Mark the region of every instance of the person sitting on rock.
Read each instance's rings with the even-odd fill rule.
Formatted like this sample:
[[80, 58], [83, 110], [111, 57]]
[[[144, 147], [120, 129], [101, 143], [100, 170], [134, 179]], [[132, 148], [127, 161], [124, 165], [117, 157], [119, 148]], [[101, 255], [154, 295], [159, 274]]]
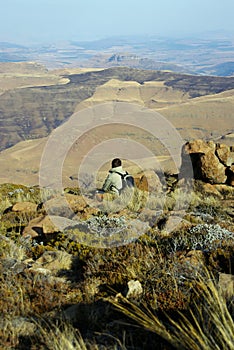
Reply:
[[135, 186], [135, 182], [133, 176], [128, 173], [128, 172], [123, 170], [121, 160], [118, 158], [116, 158], [112, 160], [112, 166], [110, 170], [108, 175], [105, 180], [101, 190], [97, 190], [96, 193], [96, 199], [100, 201], [102, 201], [104, 192], [105, 193], [109, 193], [113, 195], [119, 195], [124, 191], [127, 189], [133, 189]]
[[111, 166], [112, 166], [107, 177], [106, 178], [102, 187], [102, 191], [114, 194], [119, 195], [120, 192], [122, 188], [122, 179], [121, 174], [124, 175], [126, 174], [126, 170], [125, 172], [122, 167], [122, 163], [120, 159], [118, 158], [116, 158], [112, 160]]

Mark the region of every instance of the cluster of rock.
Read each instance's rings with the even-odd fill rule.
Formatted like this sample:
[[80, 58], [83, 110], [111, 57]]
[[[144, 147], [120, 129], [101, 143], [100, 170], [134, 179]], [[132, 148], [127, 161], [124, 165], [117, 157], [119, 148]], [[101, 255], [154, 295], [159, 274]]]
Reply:
[[194, 179], [202, 180], [211, 184], [224, 184], [234, 186], [234, 147], [212, 141], [194, 140], [195, 141], [190, 141], [185, 144], [182, 149], [182, 155], [181, 176], [186, 178], [192, 165]]

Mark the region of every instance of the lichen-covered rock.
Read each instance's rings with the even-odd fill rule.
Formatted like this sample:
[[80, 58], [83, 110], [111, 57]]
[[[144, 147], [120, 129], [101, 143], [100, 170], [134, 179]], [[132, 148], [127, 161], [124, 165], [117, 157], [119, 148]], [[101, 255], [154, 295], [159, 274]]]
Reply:
[[[227, 164], [231, 164], [229, 163], [232, 162], [230, 149], [228, 146], [217, 144], [217, 145], [212, 141], [206, 142], [202, 140], [194, 140], [187, 143], [183, 146], [181, 156], [182, 156], [181, 173], [181, 177], [189, 177], [188, 173], [190, 169], [190, 176], [203, 181], [208, 182], [212, 184], [222, 184], [226, 183], [227, 179]], [[193, 171], [191, 171], [191, 166]]]
[[216, 152], [217, 156], [221, 163], [222, 163], [226, 166], [231, 166], [234, 161], [234, 154], [230, 151], [230, 147], [224, 144], [217, 144], [216, 147]]
[[202, 179], [209, 182], [213, 184], [216, 184], [225, 183], [227, 179], [225, 166], [221, 163], [220, 164], [219, 160], [213, 152], [214, 151], [210, 151], [200, 156], [200, 170], [202, 175]]
[[12, 210], [14, 212], [36, 212], [37, 210], [37, 204], [30, 202], [18, 202], [13, 205]]
[[198, 140], [194, 140], [186, 143], [183, 148], [183, 152], [187, 154], [200, 153], [205, 154], [208, 152], [212, 151], [214, 152], [216, 147], [214, 142], [212, 141], [207, 142], [203, 140], [199, 139]]

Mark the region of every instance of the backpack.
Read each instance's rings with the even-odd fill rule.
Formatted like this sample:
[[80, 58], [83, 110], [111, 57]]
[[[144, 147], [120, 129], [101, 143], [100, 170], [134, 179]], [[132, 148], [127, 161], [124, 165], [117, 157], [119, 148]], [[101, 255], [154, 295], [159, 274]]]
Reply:
[[120, 194], [124, 189], [130, 188], [134, 188], [135, 186], [135, 184], [133, 176], [131, 175], [127, 172], [124, 174], [123, 174], [119, 172], [114, 172], [120, 175], [122, 180], [122, 187], [119, 191]]

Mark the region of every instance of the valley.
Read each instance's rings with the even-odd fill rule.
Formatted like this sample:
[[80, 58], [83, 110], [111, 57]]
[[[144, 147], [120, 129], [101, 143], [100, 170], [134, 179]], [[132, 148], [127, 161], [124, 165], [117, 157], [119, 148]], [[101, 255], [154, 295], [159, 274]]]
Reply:
[[[138, 105], [161, 114], [179, 133], [184, 142], [196, 138], [220, 140], [230, 143], [230, 139], [224, 137], [233, 133], [234, 89], [234, 77], [224, 77], [198, 76], [161, 71], [142, 70], [124, 67], [119, 67], [103, 69], [65, 69], [50, 71], [43, 66], [31, 63], [7, 63], [5, 67], [0, 64], [0, 84], [2, 84], [2, 92], [0, 96], [0, 159], [1, 169], [0, 182], [10, 182], [34, 185], [38, 183], [38, 175], [42, 153], [49, 136], [54, 130], [68, 121], [75, 112], [79, 119], [79, 112], [97, 105], [113, 102], [127, 103], [131, 105]], [[137, 142], [142, 143], [157, 156], [167, 156], [164, 149], [158, 140], [151, 136], [138, 131], [124, 128], [117, 125], [85, 138], [83, 149], [74, 144], [75, 151], [71, 150], [67, 164], [70, 164], [66, 173], [66, 179], [75, 172], [79, 163], [90, 149], [102, 141], [118, 137], [131, 138]], [[148, 162], [148, 166], [153, 167], [152, 163]]]

